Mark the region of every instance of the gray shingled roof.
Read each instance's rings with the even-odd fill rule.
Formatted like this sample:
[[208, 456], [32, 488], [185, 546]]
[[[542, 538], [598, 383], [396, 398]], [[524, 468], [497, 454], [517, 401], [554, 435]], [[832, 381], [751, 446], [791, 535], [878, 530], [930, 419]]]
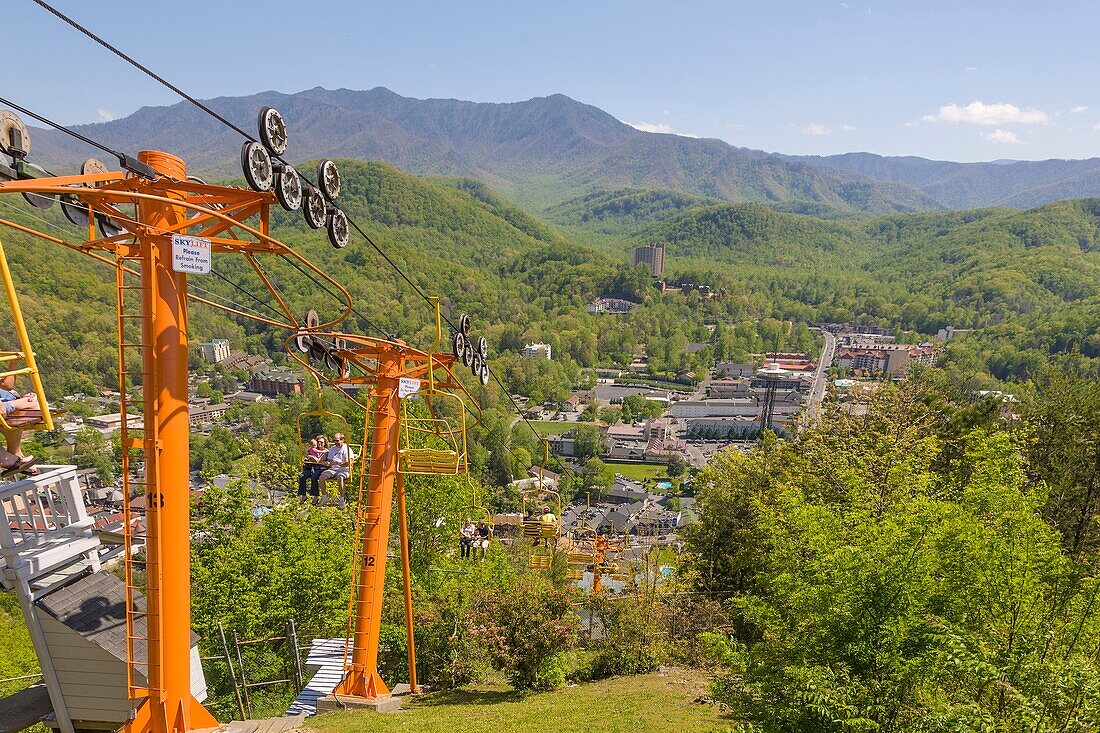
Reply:
[[[36, 605], [68, 627], [122, 661], [126, 659], [125, 589], [123, 581], [105, 570], [84, 576], [37, 601]], [[135, 661], [143, 668], [147, 654], [144, 641], [146, 634], [146, 598], [139, 593], [135, 599], [135, 607], [140, 613], [135, 617], [134, 634], [140, 640], [135, 645]], [[199, 636], [191, 631], [191, 646], [198, 642]]]

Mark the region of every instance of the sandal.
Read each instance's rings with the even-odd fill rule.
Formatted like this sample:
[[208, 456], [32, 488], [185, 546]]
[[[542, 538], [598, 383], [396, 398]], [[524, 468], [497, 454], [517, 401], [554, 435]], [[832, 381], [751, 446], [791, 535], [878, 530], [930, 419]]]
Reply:
[[14, 468], [15, 472], [20, 472], [31, 476], [38, 475], [40, 472], [36, 466], [37, 458], [33, 456], [28, 456], [21, 459]]

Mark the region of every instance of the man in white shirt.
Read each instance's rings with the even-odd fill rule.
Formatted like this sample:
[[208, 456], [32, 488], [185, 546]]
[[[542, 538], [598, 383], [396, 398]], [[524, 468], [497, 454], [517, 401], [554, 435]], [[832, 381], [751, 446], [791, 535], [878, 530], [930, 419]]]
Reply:
[[344, 492], [345, 482], [350, 476], [350, 467], [352, 459], [352, 452], [350, 448], [345, 442], [345, 436], [341, 433], [336, 433], [333, 437], [334, 444], [327, 451], [324, 462], [326, 467], [320, 476], [320, 492], [322, 496], [322, 503], [326, 503], [329, 495], [328, 485], [330, 481], [335, 481], [339, 488], [338, 503], [341, 509], [345, 504]]

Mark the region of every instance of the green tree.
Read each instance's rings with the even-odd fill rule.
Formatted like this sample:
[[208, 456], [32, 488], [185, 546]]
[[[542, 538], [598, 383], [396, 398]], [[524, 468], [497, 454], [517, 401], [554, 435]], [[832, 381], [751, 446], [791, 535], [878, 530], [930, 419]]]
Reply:
[[82, 427], [75, 434], [75, 442], [73, 454], [73, 462], [80, 468], [90, 468], [94, 469], [99, 480], [105, 485], [113, 482], [116, 475], [116, 468], [112, 459], [112, 453], [110, 441], [96, 429], [89, 427]]
[[615, 478], [614, 471], [605, 463], [598, 458], [592, 457], [587, 460], [581, 471], [581, 475], [584, 489], [597, 494], [611, 487], [614, 483]]
[[1100, 442], [1100, 390], [1096, 378], [1085, 376], [1076, 366], [1068, 364], [1049, 368], [1040, 377], [1037, 391], [1027, 402], [1024, 413], [1032, 436], [1029, 452], [1030, 463], [1039, 479], [1046, 485], [1049, 497], [1044, 513], [1061, 533], [1066, 551], [1076, 559], [1092, 558], [1095, 562], [1100, 545]]
[[688, 467], [687, 461], [678, 453], [673, 453], [668, 460], [668, 475], [671, 477], [678, 477], [683, 475], [686, 471]]
[[578, 457], [586, 459], [596, 457], [602, 453], [604, 445], [602, 431], [597, 427], [590, 425], [579, 425], [575, 428], [574, 439], [574, 454]]

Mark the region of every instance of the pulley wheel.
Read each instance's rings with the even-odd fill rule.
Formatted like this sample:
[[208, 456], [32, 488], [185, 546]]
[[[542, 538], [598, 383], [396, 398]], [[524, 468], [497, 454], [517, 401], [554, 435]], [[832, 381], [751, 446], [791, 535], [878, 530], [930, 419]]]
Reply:
[[275, 183], [275, 192], [281, 206], [288, 211], [296, 211], [302, 206], [304, 194], [301, 178], [297, 171], [291, 166], [286, 166], [276, 174]]
[[479, 375], [480, 381], [483, 386], [488, 386], [490, 379], [490, 374], [488, 366], [486, 363], [483, 363]]
[[244, 175], [249, 186], [254, 190], [260, 192], [265, 192], [271, 189], [274, 178], [274, 170], [270, 154], [264, 146], [257, 142], [247, 142], [242, 146], [241, 157], [241, 162]]
[[74, 197], [66, 195], [60, 198], [61, 208], [63, 213], [68, 220], [75, 225], [86, 229], [89, 223], [89, 218], [88, 207], [84, 206], [79, 200]]
[[[110, 171], [105, 164], [95, 158], [89, 158], [84, 161], [81, 167], [81, 175], [90, 175], [103, 173], [107, 173]], [[205, 183], [201, 180], [197, 182]], [[103, 184], [94, 184], [98, 186]], [[188, 180], [192, 180], [190, 176]]]
[[341, 178], [335, 162], [331, 160], [324, 160], [319, 165], [317, 171], [317, 180], [318, 186], [324, 195], [330, 202], [334, 202], [339, 196], [341, 192]]
[[481, 354], [474, 349], [471, 363], [469, 366], [472, 373], [476, 376], [479, 374], [483, 361]]
[[325, 364], [325, 360], [328, 353], [327, 345], [320, 339], [314, 336], [311, 340], [308, 356], [310, 362], [317, 366]]
[[313, 342], [313, 336], [307, 332], [299, 332], [295, 338], [295, 344], [297, 349], [304, 354], [309, 353]]
[[483, 359], [487, 359], [489, 350], [488, 345], [487, 339], [484, 337], [479, 337], [477, 344], [477, 348]]
[[19, 117], [13, 112], [9, 110], [0, 110], [0, 150], [14, 158], [21, 159], [26, 157], [30, 151], [30, 138], [28, 129]]
[[453, 352], [456, 358], [460, 359], [463, 358], [463, 354], [466, 346], [466, 338], [460, 331], [456, 331], [453, 336], [452, 340]]
[[460, 317], [459, 324], [459, 329], [464, 336], [469, 336], [471, 328], [471, 319], [469, 315], [464, 314]]
[[308, 185], [305, 190], [302, 207], [305, 220], [308, 226], [313, 229], [318, 229], [324, 227], [326, 223], [327, 207], [324, 196], [317, 188]]
[[258, 117], [258, 125], [260, 137], [264, 145], [274, 156], [281, 156], [287, 149], [288, 139], [286, 127], [283, 117], [275, 108], [265, 107], [260, 110]]
[[333, 247], [339, 249], [346, 247], [349, 242], [350, 232], [348, 221], [344, 212], [337, 208], [334, 208], [328, 217], [327, 226], [328, 238]]
[[55, 199], [51, 196], [34, 193], [25, 192], [22, 195], [27, 202], [38, 209], [46, 210], [51, 208]]
[[119, 236], [124, 232], [123, 228], [109, 218], [101, 214], [97, 214], [96, 219], [100, 233], [103, 237], [107, 238]]
[[474, 353], [472, 346], [468, 343], [466, 343], [463, 350], [462, 361], [463, 365], [468, 368], [472, 365]]

